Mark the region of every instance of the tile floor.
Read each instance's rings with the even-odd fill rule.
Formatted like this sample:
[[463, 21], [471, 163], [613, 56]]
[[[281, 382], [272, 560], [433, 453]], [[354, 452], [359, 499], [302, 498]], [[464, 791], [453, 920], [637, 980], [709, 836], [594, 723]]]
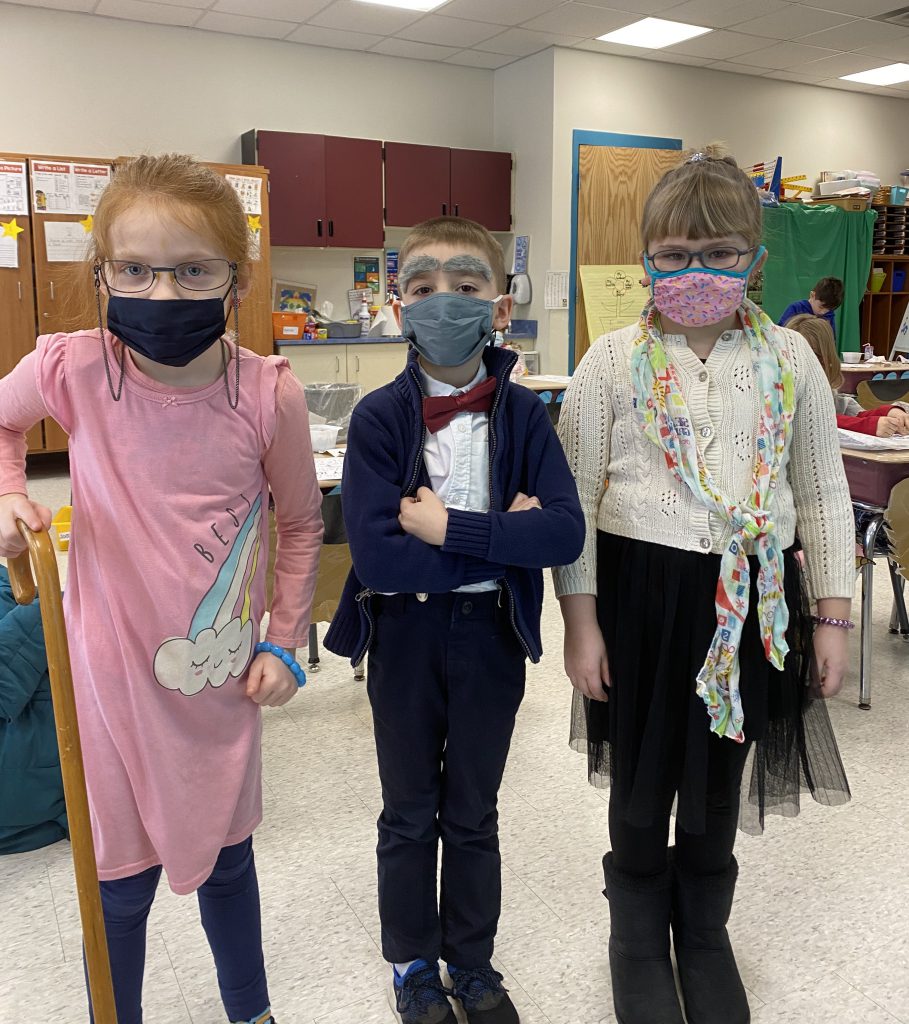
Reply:
[[[889, 597], [885, 573], [878, 573], [873, 711], [858, 711], [854, 682], [830, 705], [855, 796], [851, 804], [834, 809], [808, 805], [797, 819], [773, 819], [764, 838], [739, 837], [742, 878], [731, 929], [756, 1024], [909, 1024], [909, 876], [905, 868], [909, 837], [909, 700], [909, 644], [888, 635]], [[391, 1024], [384, 992], [387, 970], [380, 956], [374, 861], [375, 819], [380, 807], [367, 697], [345, 663], [325, 654], [321, 669], [290, 706], [265, 713], [266, 818], [255, 839], [264, 907], [265, 944], [274, 1009], [281, 1024]], [[608, 931], [599, 860], [606, 847], [606, 795], [587, 786], [584, 760], [566, 747], [569, 688], [561, 673], [559, 611], [549, 592], [543, 630], [549, 656], [531, 671], [501, 797], [504, 909], [496, 956], [525, 1024], [613, 1024], [606, 952]], [[0, 859], [0, 1024], [23, 1020], [75, 1024], [86, 1021], [77, 908], [66, 843], [36, 853]], [[193, 898], [175, 897], [163, 884], [150, 920], [145, 1006], [147, 1024], [222, 1024], [214, 974]], [[68, 482], [53, 465], [33, 473], [35, 497], [57, 506], [67, 500]]]

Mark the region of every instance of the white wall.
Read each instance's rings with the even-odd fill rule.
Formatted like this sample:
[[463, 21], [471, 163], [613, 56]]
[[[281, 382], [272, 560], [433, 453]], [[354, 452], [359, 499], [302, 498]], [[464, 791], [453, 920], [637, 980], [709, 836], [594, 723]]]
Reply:
[[192, 153], [207, 160], [240, 163], [239, 134], [251, 128], [298, 131], [489, 149], [493, 143], [493, 75], [491, 71], [193, 30], [10, 5], [0, 2], [0, 93], [3, 97], [0, 148], [13, 151], [108, 156], [169, 149]]
[[[577, 129], [680, 138], [687, 147], [722, 139], [743, 166], [783, 154], [785, 174], [807, 173], [810, 183], [821, 169], [844, 167], [872, 169], [886, 181], [899, 183], [898, 173], [909, 163], [909, 101], [751, 77], [679, 65], [559, 48], [554, 51], [552, 222], [551, 266], [555, 269], [566, 269], [570, 258], [570, 232], [572, 132]], [[567, 313], [555, 312], [549, 317], [549, 372], [566, 372], [568, 354]]]

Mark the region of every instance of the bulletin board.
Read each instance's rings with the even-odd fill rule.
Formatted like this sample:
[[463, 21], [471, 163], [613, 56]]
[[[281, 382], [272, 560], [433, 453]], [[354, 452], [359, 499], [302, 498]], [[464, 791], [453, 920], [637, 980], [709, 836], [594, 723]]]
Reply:
[[573, 139], [572, 248], [572, 264], [570, 278], [569, 367], [572, 372], [591, 344], [579, 268], [583, 266], [629, 266], [638, 263], [640, 251], [640, 225], [644, 202], [652, 187], [666, 171], [678, 165], [682, 143], [681, 139], [662, 138], [575, 130]]

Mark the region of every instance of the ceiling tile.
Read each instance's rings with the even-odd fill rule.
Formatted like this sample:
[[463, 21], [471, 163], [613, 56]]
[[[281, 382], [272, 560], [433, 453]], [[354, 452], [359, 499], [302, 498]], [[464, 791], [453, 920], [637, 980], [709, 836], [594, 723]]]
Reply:
[[836, 51], [817, 47], [809, 46], [796, 42], [778, 42], [771, 46], [754, 51], [741, 56], [730, 58], [735, 63], [742, 63], [760, 67], [786, 69], [797, 69], [802, 65], [812, 61], [836, 55]]
[[195, 26], [206, 30], [253, 37], [282, 39], [297, 27], [295, 23], [207, 11], [202, 16]]
[[477, 45], [475, 49], [484, 51], [522, 56], [527, 56], [554, 45], [572, 46], [579, 41], [578, 37], [549, 33], [537, 32], [512, 28], [505, 31]]
[[812, 0], [813, 6], [820, 6], [829, 11], [838, 12], [859, 17], [875, 17], [901, 7], [900, 0]]
[[54, 0], [54, 3], [49, 0], [14, 0], [15, 3], [25, 6], [88, 13], [92, 12], [98, 0]]
[[682, 42], [666, 49], [670, 52], [677, 52], [689, 55], [710, 58], [714, 60], [729, 59], [772, 44], [774, 40], [727, 31], [715, 31]]
[[750, 75], [761, 77], [765, 76], [768, 72], [766, 68], [752, 66], [745, 64], [736, 64], [726, 61], [718, 61], [706, 65], [711, 70], [716, 70], [731, 73]]
[[383, 37], [379, 35], [325, 28], [311, 25], [304, 25], [286, 37], [287, 41], [319, 46], [356, 50], [366, 50], [381, 41]]
[[649, 60], [655, 62], [678, 64], [682, 65], [704, 67], [709, 63], [709, 59], [681, 54], [676, 54], [663, 50], [648, 50], [642, 55], [642, 59]]
[[909, 39], [904, 37], [898, 39], [869, 46], [858, 48], [857, 52], [870, 55], [879, 58], [879, 63], [884, 64], [891, 62], [909, 62]]
[[572, 2], [551, 12], [526, 22], [523, 27], [528, 29], [559, 32], [591, 38], [607, 33], [634, 23], [639, 17], [635, 14], [609, 10], [581, 3]]
[[637, 57], [650, 56], [657, 52], [643, 48], [604, 42], [596, 39], [584, 40], [575, 44], [574, 49], [578, 49], [607, 54], [629, 57]]
[[768, 72], [766, 77], [776, 79], [815, 84], [825, 79], [825, 75], [817, 66], [819, 62], [814, 62], [800, 66], [796, 69], [774, 69]]
[[784, 0], [688, 0], [661, 15], [666, 19], [713, 28], [727, 28], [760, 16], [769, 15], [786, 9], [788, 5]]
[[511, 55], [506, 55], [482, 52], [475, 50], [465, 49], [446, 60], [445, 63], [477, 68], [495, 69], [512, 63], [519, 59]]
[[793, 3], [784, 10], [735, 25], [736, 32], [752, 34], [779, 39], [796, 39], [804, 35], [845, 24], [853, 20], [844, 14], [825, 11]]
[[835, 78], [868, 70], [880, 66], [878, 58], [865, 55], [849, 53], [842, 53], [837, 55], [811, 62], [802, 68], [811, 68], [812, 73], [817, 72], [820, 79]]
[[194, 26], [203, 14], [199, 9], [162, 4], [143, 0], [100, 0], [95, 13], [102, 16], [133, 20], [155, 24], [189, 27]]
[[664, 12], [673, 7], [678, 5], [679, 0], [583, 0], [589, 5], [609, 8], [639, 14], [643, 16], [654, 15], [667, 16]]
[[323, 27], [355, 31], [386, 36], [396, 33], [420, 18], [420, 13], [393, 9], [387, 7], [355, 2], [351, 0], [337, 0], [328, 7], [310, 19], [308, 23]]
[[256, 0], [255, 5], [246, 0], [217, 0], [212, 7], [212, 11], [244, 15], [254, 13], [257, 17], [301, 23], [327, 7], [332, 0]]
[[909, 30], [876, 21], [860, 19], [841, 26], [810, 34], [800, 41], [806, 44], [824, 46], [844, 50], [852, 50], [882, 42], [887, 42], [909, 37]]
[[439, 15], [476, 20], [494, 24], [517, 25], [560, 6], [565, 0], [451, 0], [443, 6], [432, 12]]
[[458, 52], [458, 47], [449, 47], [439, 46], [427, 43], [411, 41], [397, 37], [391, 37], [383, 40], [369, 51], [396, 57], [433, 61], [442, 61]]
[[401, 38], [459, 48], [471, 47], [499, 32], [501, 27], [492, 24], [430, 14], [408, 26], [399, 33]]

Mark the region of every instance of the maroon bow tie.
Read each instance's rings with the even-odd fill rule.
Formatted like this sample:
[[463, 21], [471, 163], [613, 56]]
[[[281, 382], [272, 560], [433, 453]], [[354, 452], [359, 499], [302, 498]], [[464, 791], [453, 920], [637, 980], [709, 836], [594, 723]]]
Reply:
[[492, 405], [497, 382], [495, 377], [487, 377], [484, 381], [467, 391], [457, 395], [432, 397], [423, 398], [423, 419], [428, 430], [434, 434], [449, 424], [456, 414], [463, 412], [488, 412]]

